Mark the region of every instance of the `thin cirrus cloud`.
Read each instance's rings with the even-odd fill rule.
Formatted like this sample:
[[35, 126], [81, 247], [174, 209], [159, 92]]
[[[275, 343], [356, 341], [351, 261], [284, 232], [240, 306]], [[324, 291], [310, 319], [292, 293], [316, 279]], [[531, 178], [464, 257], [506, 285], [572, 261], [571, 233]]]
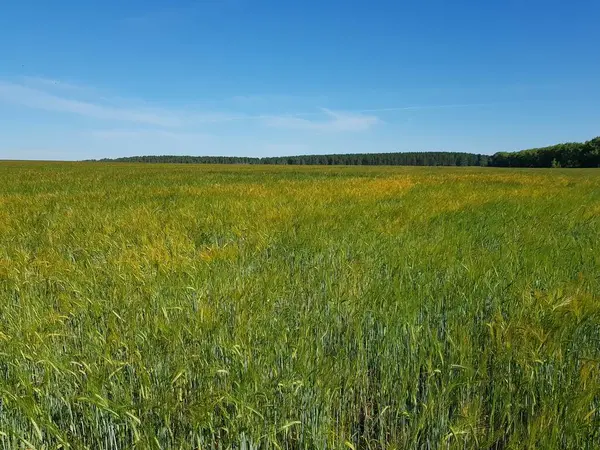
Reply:
[[354, 113], [338, 112], [327, 109], [321, 109], [327, 120], [310, 120], [299, 117], [301, 114], [286, 116], [279, 116], [265, 117], [264, 121], [267, 126], [305, 130], [342, 132], [345, 131], [364, 131], [381, 122], [379, 118], [373, 115], [367, 115]]
[[[108, 98], [95, 88], [62, 82], [58, 80], [36, 77], [23, 77], [20, 82], [0, 80], [0, 101], [7, 103], [44, 111], [71, 114], [103, 121], [107, 121], [156, 127], [158, 129], [174, 129], [194, 131], [206, 124], [226, 123], [243, 121], [263, 127], [306, 131], [339, 133], [346, 132], [364, 132], [383, 122], [376, 114], [397, 111], [460, 108], [490, 105], [489, 103], [449, 104], [362, 109], [350, 111], [338, 111], [322, 108], [317, 112], [301, 112], [282, 114], [251, 114], [243, 112], [200, 111], [191, 109], [179, 109], [142, 106], [135, 105], [129, 100], [114, 97]], [[251, 96], [245, 98], [255, 98]]]
[[[131, 102], [115, 98], [107, 100], [104, 96], [99, 100], [89, 100], [87, 96], [99, 94], [96, 89], [39, 77], [27, 77], [20, 83], [0, 80], [0, 101], [7, 103], [38, 110], [70, 114], [105, 121], [112, 121], [164, 128], [176, 128], [187, 129], [210, 123], [223, 123], [237, 121], [246, 121], [269, 127], [301, 130], [335, 132], [364, 131], [381, 122], [379, 118], [373, 115], [366, 115], [360, 112], [343, 112], [324, 109], [316, 113], [293, 113], [280, 115], [237, 113], [213, 111], [198, 111], [158, 108], [130, 107]], [[314, 116], [314, 120], [303, 118], [307, 116]], [[81, 99], [85, 93], [86, 99]]]
[[[356, 132], [364, 132], [384, 122], [375, 114], [382, 113], [428, 109], [448, 109], [483, 106], [491, 103], [446, 104], [363, 109], [348, 111], [339, 111], [323, 108], [315, 112], [301, 112], [281, 114], [250, 114], [242, 111], [243, 107], [239, 105], [238, 112], [206, 111], [157, 107], [149, 107], [147, 103], [133, 102], [124, 98], [108, 97], [96, 88], [69, 83], [65, 83], [58, 80], [36, 77], [23, 77], [20, 82], [0, 80], [0, 102], [51, 112], [69, 114], [95, 119], [100, 122], [114, 122], [145, 127], [152, 126], [158, 131], [162, 129], [177, 130], [177, 134], [192, 132], [196, 133], [208, 124], [225, 124], [235, 122], [246, 122], [252, 126], [313, 132], [341, 133]], [[245, 100], [259, 100], [267, 107], [275, 97], [281, 100], [282, 96], [248, 96], [237, 98]], [[291, 102], [295, 97], [285, 96]]]
[[0, 100], [5, 102], [40, 110], [67, 113], [103, 120], [125, 121], [165, 127], [173, 127], [182, 125], [181, 119], [170, 113], [128, 108], [101, 104], [64, 97], [47, 91], [21, 84], [0, 81]]

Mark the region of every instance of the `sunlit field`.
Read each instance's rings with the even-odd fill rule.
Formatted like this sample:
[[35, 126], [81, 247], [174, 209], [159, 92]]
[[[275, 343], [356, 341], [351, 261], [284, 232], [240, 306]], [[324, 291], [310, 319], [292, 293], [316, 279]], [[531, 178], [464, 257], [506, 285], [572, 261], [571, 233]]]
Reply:
[[304, 167], [2, 162], [0, 166], [0, 448], [147, 449], [247, 449], [564, 448], [591, 449], [600, 447], [600, 170], [378, 167]]

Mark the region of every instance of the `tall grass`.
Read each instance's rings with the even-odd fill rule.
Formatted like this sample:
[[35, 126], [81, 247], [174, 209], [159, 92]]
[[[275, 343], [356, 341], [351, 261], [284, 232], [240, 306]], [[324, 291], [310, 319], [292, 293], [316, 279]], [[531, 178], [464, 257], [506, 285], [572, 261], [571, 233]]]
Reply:
[[600, 442], [600, 172], [592, 170], [513, 170], [463, 168], [281, 167], [4, 163], [0, 165], [0, 448], [152, 449], [361, 448], [599, 448]]

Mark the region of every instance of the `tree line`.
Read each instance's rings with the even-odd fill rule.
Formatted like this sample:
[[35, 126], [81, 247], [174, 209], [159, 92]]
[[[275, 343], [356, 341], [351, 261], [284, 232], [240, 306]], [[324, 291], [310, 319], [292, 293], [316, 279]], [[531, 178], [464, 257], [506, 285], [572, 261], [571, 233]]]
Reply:
[[248, 157], [202, 156], [178, 156], [174, 155], [152, 156], [141, 156], [125, 157], [114, 159], [103, 159], [99, 161], [126, 162], [167, 163], [210, 164], [261, 164], [284, 165], [399, 165], [422, 166], [483, 166], [488, 165], [489, 156], [469, 153], [433, 152], [409, 152], [407, 153], [385, 153], [351, 154], [307, 155], [283, 157], [264, 157], [260, 158]]
[[481, 166], [504, 167], [600, 167], [600, 136], [584, 143], [565, 143], [548, 147], [525, 150], [514, 152], [499, 152], [492, 155], [452, 152], [406, 152], [384, 153], [310, 155], [282, 157], [265, 157], [187, 156], [168, 155], [158, 156], [141, 156], [125, 157], [114, 159], [102, 159], [98, 161], [126, 162], [163, 163], [208, 164], [262, 164], [285, 165], [395, 165], [418, 166]]
[[489, 160], [489, 165], [497, 167], [600, 167], [600, 136], [583, 143], [565, 143], [547, 147], [526, 150], [515, 152], [500, 152], [493, 155]]

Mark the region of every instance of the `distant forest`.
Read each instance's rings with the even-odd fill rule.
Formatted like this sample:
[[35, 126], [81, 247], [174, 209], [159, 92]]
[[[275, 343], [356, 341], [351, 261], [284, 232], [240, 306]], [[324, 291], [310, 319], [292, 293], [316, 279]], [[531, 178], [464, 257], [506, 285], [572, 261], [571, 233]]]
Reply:
[[266, 157], [262, 158], [244, 157], [207, 156], [177, 156], [173, 155], [124, 157], [115, 159], [102, 159], [98, 161], [123, 162], [210, 164], [263, 164], [286, 165], [393, 165], [416, 166], [477, 166], [512, 167], [600, 167], [600, 136], [584, 143], [565, 143], [548, 147], [525, 150], [514, 152], [500, 152], [491, 156], [479, 154], [448, 152], [408, 152], [386, 153], [311, 155], [282, 157]]
[[546, 147], [519, 151], [517, 152], [500, 152], [495, 154], [489, 158], [488, 165], [498, 167], [596, 167], [600, 167], [600, 136], [583, 143], [567, 143]]

